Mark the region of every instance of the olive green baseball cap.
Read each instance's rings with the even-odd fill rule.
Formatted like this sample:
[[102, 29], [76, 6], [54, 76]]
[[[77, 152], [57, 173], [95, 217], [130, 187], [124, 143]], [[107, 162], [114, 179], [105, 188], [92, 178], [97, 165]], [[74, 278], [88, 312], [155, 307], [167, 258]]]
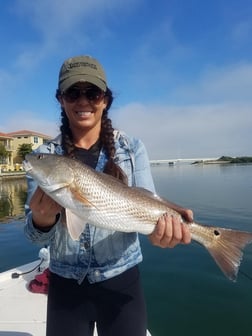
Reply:
[[90, 56], [76, 56], [78, 57], [73, 57], [66, 60], [61, 67], [59, 74], [59, 78], [58, 87], [61, 92], [65, 92], [69, 87], [78, 82], [87, 82], [91, 83], [95, 85], [104, 91], [106, 91], [107, 86], [106, 81], [106, 76], [104, 71], [100, 63], [95, 59]]

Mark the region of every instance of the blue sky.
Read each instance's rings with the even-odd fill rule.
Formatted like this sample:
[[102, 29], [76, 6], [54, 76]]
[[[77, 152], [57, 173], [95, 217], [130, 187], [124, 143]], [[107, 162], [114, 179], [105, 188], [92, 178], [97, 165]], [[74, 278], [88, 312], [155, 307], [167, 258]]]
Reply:
[[0, 39], [1, 48], [0, 59], [0, 132], [9, 132], [25, 129], [41, 132], [52, 136], [57, 134], [60, 121], [60, 108], [54, 96], [57, 85], [58, 71], [64, 59], [76, 55], [87, 54], [97, 58], [103, 65], [106, 71], [109, 85], [116, 97], [110, 112], [114, 126], [124, 130], [130, 135], [141, 138], [145, 143], [151, 159], [208, 157], [252, 155], [252, 4], [251, 0], [94, 0], [11, 0], [1, 2], [0, 21], [1, 28]]

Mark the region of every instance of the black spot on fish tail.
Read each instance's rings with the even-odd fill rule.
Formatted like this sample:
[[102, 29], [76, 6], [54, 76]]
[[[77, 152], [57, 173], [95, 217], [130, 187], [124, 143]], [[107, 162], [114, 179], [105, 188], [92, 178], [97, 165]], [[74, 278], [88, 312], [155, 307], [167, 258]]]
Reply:
[[217, 264], [225, 275], [232, 281], [236, 281], [239, 268], [243, 255], [242, 249], [248, 244], [252, 242], [252, 233], [221, 228], [213, 228], [213, 239], [211, 243], [205, 246], [214, 259]]

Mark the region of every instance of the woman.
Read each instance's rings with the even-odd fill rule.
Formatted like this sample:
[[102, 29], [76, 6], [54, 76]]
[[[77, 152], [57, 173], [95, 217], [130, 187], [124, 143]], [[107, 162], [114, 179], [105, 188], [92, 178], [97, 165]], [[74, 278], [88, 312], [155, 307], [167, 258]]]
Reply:
[[[146, 335], [147, 324], [146, 309], [137, 266], [142, 260], [142, 256], [137, 233], [128, 233], [114, 232], [87, 225], [79, 240], [74, 242], [69, 235], [63, 222], [64, 210], [40, 189], [36, 187], [35, 182], [28, 178], [29, 187], [28, 191], [27, 222], [24, 232], [31, 241], [50, 245], [50, 278], [47, 313], [47, 336], [63, 335], [92, 335], [95, 321], [99, 335], [112, 336], [141, 336]], [[61, 106], [61, 134], [55, 139], [39, 148], [36, 152], [53, 153], [74, 157], [99, 171], [103, 171], [116, 177], [131, 186], [138, 186], [154, 191], [147, 153], [143, 144], [140, 140], [128, 137], [125, 133], [113, 129], [111, 121], [108, 117], [108, 112], [113, 100], [112, 92], [108, 87], [104, 71], [99, 63], [94, 58], [87, 56], [78, 56], [66, 60], [60, 70], [58, 87], [56, 97]], [[149, 237], [153, 244], [162, 247], [173, 247], [179, 243], [189, 243], [191, 238], [188, 228], [177, 218], [164, 214], [158, 221], [155, 231]], [[192, 221], [192, 211], [170, 204], [188, 220]]]

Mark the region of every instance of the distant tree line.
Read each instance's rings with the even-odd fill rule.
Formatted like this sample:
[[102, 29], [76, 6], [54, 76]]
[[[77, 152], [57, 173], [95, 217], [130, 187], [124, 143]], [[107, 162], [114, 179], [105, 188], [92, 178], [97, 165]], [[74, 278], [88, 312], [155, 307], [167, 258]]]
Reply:
[[232, 158], [234, 157], [225, 156], [223, 156], [219, 158], [218, 161], [226, 161], [230, 163], [252, 163], [252, 157], [244, 156], [238, 157]]

